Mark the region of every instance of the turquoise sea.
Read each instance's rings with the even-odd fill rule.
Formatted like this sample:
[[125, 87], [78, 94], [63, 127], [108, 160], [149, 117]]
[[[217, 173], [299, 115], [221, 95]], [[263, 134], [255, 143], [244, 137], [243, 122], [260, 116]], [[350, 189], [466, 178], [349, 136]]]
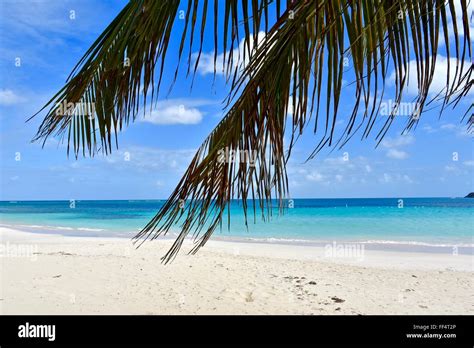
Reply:
[[[264, 222], [258, 216], [255, 224], [250, 218], [248, 229], [245, 227], [243, 211], [238, 201], [233, 201], [231, 207], [231, 225], [229, 230], [225, 222], [223, 228], [214, 232], [214, 239], [227, 239], [281, 243], [305, 243], [352, 242], [365, 243], [369, 246], [403, 247], [416, 246], [427, 249], [440, 247], [447, 248], [458, 247], [462, 253], [472, 253], [474, 229], [474, 199], [458, 198], [366, 198], [362, 199], [295, 199], [280, 217], [276, 209], [270, 222]], [[78, 236], [119, 237], [132, 237], [150, 220], [163, 204], [163, 200], [140, 200], [90, 201], [74, 201], [75, 206], [71, 207], [71, 201], [0, 201], [0, 225], [35, 232]], [[180, 229], [177, 225], [175, 230], [170, 232], [170, 238]], [[400, 199], [404, 202], [402, 208]]]

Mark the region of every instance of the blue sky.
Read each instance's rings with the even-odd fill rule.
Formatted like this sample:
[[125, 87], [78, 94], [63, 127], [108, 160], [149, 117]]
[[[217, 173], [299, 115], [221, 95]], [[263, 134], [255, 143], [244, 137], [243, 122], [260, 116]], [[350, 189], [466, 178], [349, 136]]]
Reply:
[[[178, 181], [197, 148], [223, 115], [222, 102], [228, 90], [222, 75], [217, 76], [214, 85], [209, 56], [212, 48], [212, 40], [208, 40], [204, 47], [204, 56], [191, 91], [191, 81], [182, 73], [168, 98], [162, 93], [156, 110], [131, 125], [120, 134], [118, 150], [106, 157], [100, 154], [93, 158], [67, 158], [65, 146], [54, 139], [49, 139], [44, 148], [39, 144], [30, 142], [41, 120], [41, 115], [26, 124], [26, 119], [40, 109], [62, 85], [75, 64], [89, 46], [127, 2], [122, 0], [104, 1], [87, 0], [65, 1], [17, 1], [3, 0], [0, 4], [0, 173], [1, 177], [0, 200], [80, 199], [162, 199], [167, 197]], [[472, 141], [460, 120], [467, 107], [473, 100], [472, 92], [457, 109], [446, 111], [439, 120], [437, 110], [424, 113], [417, 129], [406, 136], [399, 135], [406, 121], [402, 114], [379, 147], [375, 148], [375, 134], [362, 142], [356, 137], [341, 151], [324, 151], [311, 161], [304, 163], [319, 139], [312, 134], [312, 124], [297, 144], [288, 167], [291, 197], [379, 197], [462, 196], [474, 189], [472, 180], [474, 165]], [[344, 126], [345, 113], [349, 116], [354, 96], [350, 91], [342, 96], [338, 128]], [[173, 58], [169, 58], [162, 89], [167, 91], [175, 67]], [[446, 75], [442, 58], [433, 85], [434, 89], [445, 81]], [[176, 53], [181, 31], [177, 30], [169, 51]], [[17, 58], [21, 59], [21, 66], [16, 66]]]

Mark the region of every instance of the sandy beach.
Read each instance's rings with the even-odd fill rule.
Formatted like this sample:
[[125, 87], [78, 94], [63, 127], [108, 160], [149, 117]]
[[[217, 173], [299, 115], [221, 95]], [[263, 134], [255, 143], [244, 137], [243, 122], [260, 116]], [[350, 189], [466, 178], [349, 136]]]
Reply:
[[329, 257], [323, 247], [217, 241], [211, 241], [195, 255], [187, 255], [184, 250], [171, 264], [163, 265], [160, 260], [171, 243], [167, 240], [148, 243], [136, 250], [129, 239], [66, 237], [57, 235], [22, 232], [2, 227], [0, 231], [0, 314], [474, 314], [473, 275], [473, 261], [470, 255], [462, 255], [365, 250], [359, 257]]

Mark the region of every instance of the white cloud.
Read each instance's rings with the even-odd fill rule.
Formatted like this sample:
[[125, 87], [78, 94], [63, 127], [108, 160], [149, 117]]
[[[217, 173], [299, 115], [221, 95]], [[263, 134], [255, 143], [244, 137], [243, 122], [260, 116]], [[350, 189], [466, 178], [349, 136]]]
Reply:
[[473, 167], [474, 165], [474, 160], [467, 160], [469, 161], [465, 161], [462, 163], [466, 166], [468, 166]]
[[177, 106], [171, 106], [164, 108], [159, 108], [151, 112], [151, 114], [143, 119], [143, 122], [165, 125], [176, 124], [197, 124], [201, 122], [202, 118], [202, 113], [198, 109], [194, 108], [187, 108], [181, 105], [181, 106], [175, 105]]
[[11, 105], [20, 103], [26, 100], [22, 97], [16, 94], [16, 93], [9, 89], [0, 89], [0, 105]]
[[456, 136], [461, 137], [472, 137], [472, 133], [468, 132], [468, 128], [467, 125], [459, 123], [460, 124], [446, 123], [444, 124], [443, 124], [438, 127], [433, 127], [429, 125], [427, 125], [423, 126], [423, 130], [427, 133], [430, 134], [440, 132], [450, 132], [455, 134]]
[[402, 174], [398, 173], [395, 174], [383, 173], [383, 176], [379, 178], [379, 182], [384, 183], [406, 183], [410, 184], [414, 183], [414, 180], [410, 179], [412, 178], [406, 174]]
[[[153, 170], [168, 170], [174, 172], [181, 172], [186, 168], [196, 151], [195, 149], [183, 149], [169, 150], [149, 148], [147, 147], [133, 146], [117, 153], [115, 160], [125, 167], [131, 165], [138, 169], [142, 169], [146, 171]], [[129, 159], [128, 161], [124, 161], [125, 157]]]
[[430, 125], [426, 124], [427, 125], [424, 125], [422, 129], [427, 133], [430, 134], [437, 132], [437, 130]]
[[458, 170], [457, 169], [455, 166], [446, 165], [444, 169], [447, 171], [453, 172]]
[[113, 152], [109, 155], [105, 156], [99, 155], [94, 158], [87, 158], [76, 162], [66, 167], [51, 167], [53, 171], [64, 170], [69, 172], [72, 166], [75, 170], [75, 174], [85, 170], [89, 171], [97, 167], [100, 163], [104, 164], [107, 169], [133, 171], [137, 171], [141, 173], [160, 173], [167, 172], [175, 174], [181, 174], [187, 168], [197, 149], [160, 149], [142, 146], [129, 146]]
[[[214, 74], [214, 52], [202, 52], [201, 54], [197, 71], [202, 75], [210, 74]], [[233, 64], [239, 64], [241, 70], [248, 64], [249, 60], [247, 49], [243, 38], [239, 44], [238, 48], [233, 49], [232, 52]], [[224, 61], [224, 53], [217, 54], [216, 63], [216, 75], [224, 75], [225, 71], [223, 71]], [[257, 45], [262, 42], [265, 37], [265, 33], [262, 31], [260, 31], [257, 36]], [[197, 58], [198, 54], [197, 52], [193, 53], [192, 57], [193, 65]], [[250, 42], [250, 49], [252, 53], [254, 44], [253, 39]], [[226, 51], [226, 64], [227, 66], [227, 61], [230, 51]]]
[[404, 176], [403, 174], [403, 180], [410, 184], [414, 182], [413, 181], [409, 176], [405, 174]]
[[362, 156], [356, 156], [350, 157], [345, 161], [341, 155], [337, 157], [330, 157], [302, 163], [293, 156], [287, 168], [292, 187], [302, 187], [309, 186], [309, 188], [316, 183], [321, 187], [331, 187], [334, 185], [348, 185], [361, 184], [370, 181], [370, 177], [374, 174], [375, 170], [368, 164], [368, 159]]
[[[325, 164], [327, 164], [333, 166], [339, 166], [341, 169], [343, 165], [351, 168], [353, 168], [353, 164], [350, 160], [350, 157], [348, 152], [347, 154], [339, 157], [331, 157], [324, 159]], [[344, 156], [348, 155], [347, 156], [347, 157]]]
[[159, 101], [155, 109], [147, 113], [144, 118], [140, 119], [141, 122], [146, 122], [161, 125], [184, 124], [197, 124], [201, 122], [204, 114], [198, 107], [216, 103], [214, 101], [203, 99], [180, 99], [172, 99]]
[[320, 173], [318, 171], [314, 171], [307, 175], [306, 174], [306, 178], [311, 181], [316, 182], [322, 182], [324, 180], [324, 176]]
[[[436, 58], [436, 63], [432, 81], [429, 91], [431, 95], [435, 95], [445, 89], [448, 75], [448, 61], [447, 57], [438, 54]], [[409, 80], [405, 90], [411, 95], [418, 95], [417, 67], [416, 60], [410, 60], [408, 70]], [[460, 62], [455, 58], [449, 58], [449, 84], [452, 85], [456, 72], [456, 67]], [[464, 63], [464, 67], [463, 74], [465, 74], [467, 70], [472, 63], [466, 60]], [[395, 70], [391, 75], [391, 80], [395, 81]], [[473, 93], [472, 88], [468, 95]]]
[[392, 181], [392, 178], [390, 174], [386, 173], [384, 173], [382, 179], [380, 180], [386, 183], [388, 183]]
[[444, 124], [439, 127], [444, 130], [450, 130], [455, 129], [458, 127], [454, 124], [450, 123], [448, 124]]
[[389, 149], [386, 154], [387, 157], [394, 159], [404, 159], [408, 157], [408, 154], [405, 152], [400, 150], [394, 149]]
[[439, 127], [440, 131], [450, 132], [458, 137], [471, 137], [474, 135], [473, 133], [468, 131], [468, 126], [464, 124], [457, 124], [447, 123], [449, 124], [444, 124]]
[[[464, 36], [464, 26], [462, 25], [463, 21], [462, 14], [462, 9], [461, 2], [459, 1], [454, 1], [454, 6], [456, 14], [456, 21], [458, 29], [459, 34], [460, 36]], [[472, 19], [473, 19], [474, 13], [474, 1], [470, 0], [471, 1], [467, 1], [467, 10], [469, 18], [469, 31], [470, 33], [474, 32], [474, 27]], [[454, 36], [454, 32], [452, 29], [452, 20], [448, 20], [448, 26], [450, 30], [449, 34], [452, 38]], [[447, 11], [449, 11], [449, 7], [450, 6], [446, 5], [447, 9]]]
[[404, 151], [397, 149], [399, 148], [413, 143], [415, 139], [413, 135], [403, 135], [393, 139], [389, 138], [383, 139], [382, 146], [388, 149], [386, 156], [393, 159], [404, 159], [408, 157], [408, 153]]
[[393, 139], [391, 138], [387, 138], [382, 141], [382, 146], [386, 147], [387, 148], [391, 148], [403, 146], [408, 145], [413, 143], [415, 139], [413, 135], [404, 135]]

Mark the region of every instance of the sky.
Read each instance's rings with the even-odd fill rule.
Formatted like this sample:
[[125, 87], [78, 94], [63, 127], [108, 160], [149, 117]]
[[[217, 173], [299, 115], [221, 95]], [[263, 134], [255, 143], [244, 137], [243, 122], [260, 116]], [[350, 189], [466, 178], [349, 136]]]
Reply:
[[[23, 1], [1, 0], [0, 8], [0, 200], [166, 199], [175, 187], [196, 150], [224, 115], [223, 101], [228, 91], [223, 75], [218, 73], [214, 82], [212, 60], [213, 40], [205, 41], [201, 62], [191, 90], [191, 80], [181, 73], [170, 95], [160, 92], [160, 99], [155, 109], [122, 131], [119, 137], [119, 149], [108, 156], [99, 154], [92, 158], [66, 156], [66, 145], [51, 137], [45, 144], [31, 142], [44, 114], [39, 115], [29, 122], [24, 122], [42, 107], [62, 86], [74, 66], [95, 39], [126, 4], [125, 0]], [[459, 197], [473, 191], [473, 177], [474, 163], [472, 137], [461, 122], [461, 117], [474, 99], [472, 91], [457, 109], [445, 111], [441, 117], [436, 109], [423, 114], [419, 126], [407, 135], [400, 135], [407, 117], [399, 116], [382, 143], [376, 148], [375, 134], [363, 141], [356, 137], [341, 150], [324, 151], [310, 161], [305, 161], [319, 140], [312, 133], [312, 124], [295, 147], [287, 169], [291, 198], [400, 197]], [[337, 127], [342, 128], [352, 109], [354, 93], [344, 93], [341, 100], [340, 115]], [[446, 78], [446, 64], [441, 53], [432, 88], [442, 86]], [[164, 89], [167, 90], [176, 66], [171, 58], [165, 67]], [[170, 45], [169, 52], [177, 52], [181, 31], [177, 29]], [[412, 83], [408, 91], [413, 95], [417, 92]], [[393, 90], [388, 80], [387, 91]]]

